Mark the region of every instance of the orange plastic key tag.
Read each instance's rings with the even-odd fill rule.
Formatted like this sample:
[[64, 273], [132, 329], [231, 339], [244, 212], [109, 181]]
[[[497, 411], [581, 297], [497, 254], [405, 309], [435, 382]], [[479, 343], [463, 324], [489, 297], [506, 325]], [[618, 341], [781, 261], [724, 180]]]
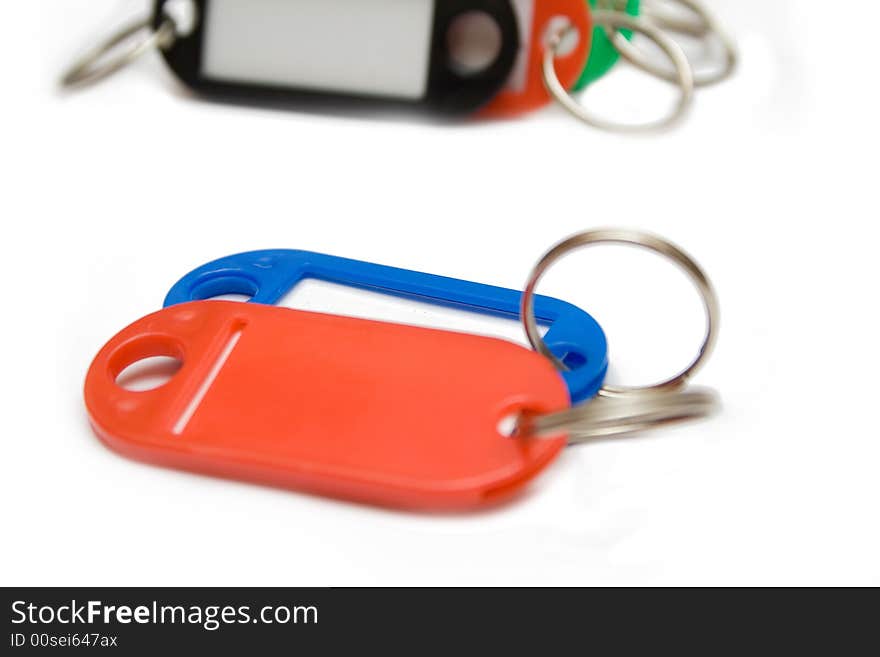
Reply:
[[[170, 307], [138, 321], [114, 337], [99, 353], [86, 376], [85, 399], [92, 425], [105, 444], [127, 456], [161, 465], [376, 504], [421, 509], [468, 509], [493, 504], [513, 496], [558, 455], [567, 442], [564, 435], [548, 439], [507, 437], [498, 428], [504, 418], [522, 411], [549, 412], [569, 407], [567, 388], [550, 361], [532, 351], [499, 339], [267, 306], [221, 301], [202, 301]], [[170, 356], [183, 362], [179, 370], [163, 387], [143, 392], [129, 391], [116, 382], [121, 372], [132, 363], [154, 356]]]
[[593, 30], [593, 25], [589, 5], [583, 0], [512, 0], [520, 28], [520, 54], [506, 85], [482, 111], [483, 116], [510, 116], [537, 109], [551, 102], [551, 96], [544, 83], [542, 72], [543, 58], [547, 42], [556, 30], [564, 29], [569, 26], [573, 28], [558, 49], [555, 65], [560, 82], [567, 90], [575, 84], [585, 67], [590, 53]]

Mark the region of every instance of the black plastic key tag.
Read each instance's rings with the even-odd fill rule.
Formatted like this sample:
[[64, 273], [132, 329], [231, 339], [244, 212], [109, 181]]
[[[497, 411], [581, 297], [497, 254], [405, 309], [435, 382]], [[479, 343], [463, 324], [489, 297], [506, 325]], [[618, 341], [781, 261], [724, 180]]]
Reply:
[[158, 48], [172, 71], [184, 84], [198, 93], [223, 99], [276, 102], [333, 101], [374, 102], [423, 107], [448, 114], [473, 112], [489, 102], [507, 82], [521, 45], [517, 18], [509, 0], [155, 0], [152, 18], [127, 29], [86, 56], [62, 80], [69, 87], [93, 82], [118, 70], [152, 48]]

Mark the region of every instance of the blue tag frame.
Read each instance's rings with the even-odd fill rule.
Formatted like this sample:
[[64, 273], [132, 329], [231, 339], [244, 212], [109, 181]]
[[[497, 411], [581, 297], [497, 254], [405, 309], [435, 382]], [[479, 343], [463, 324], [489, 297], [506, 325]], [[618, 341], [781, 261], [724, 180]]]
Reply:
[[[275, 305], [298, 284], [305, 279], [312, 279], [492, 316], [516, 319], [520, 316], [521, 291], [317, 253], [295, 250], [264, 250], [238, 254], [215, 260], [189, 273], [173, 286], [164, 302], [164, 307], [233, 294], [250, 296], [253, 303]], [[574, 305], [552, 297], [535, 295], [535, 312], [538, 322], [549, 327], [545, 340], [550, 350], [570, 368], [560, 373], [568, 388], [573, 404], [596, 396], [604, 381], [608, 367], [607, 340], [604, 331], [592, 316]]]

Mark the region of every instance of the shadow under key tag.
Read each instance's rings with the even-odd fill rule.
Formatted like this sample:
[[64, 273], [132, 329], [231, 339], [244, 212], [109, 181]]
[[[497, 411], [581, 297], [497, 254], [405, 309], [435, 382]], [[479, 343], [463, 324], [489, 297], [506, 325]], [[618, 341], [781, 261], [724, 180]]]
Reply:
[[[464, 510], [493, 505], [517, 494], [564, 449], [567, 436], [534, 438], [503, 436], [499, 427], [506, 418], [525, 412], [547, 413], [570, 407], [567, 387], [550, 361], [536, 353], [499, 339], [261, 305], [221, 301], [201, 301], [172, 306], [139, 320], [114, 337], [97, 355], [86, 378], [85, 401], [94, 430], [107, 445], [126, 456], [160, 465], [378, 505], [423, 510]], [[125, 390], [116, 379], [129, 364], [157, 355], [181, 360], [182, 367], [166, 385], [144, 393]]]

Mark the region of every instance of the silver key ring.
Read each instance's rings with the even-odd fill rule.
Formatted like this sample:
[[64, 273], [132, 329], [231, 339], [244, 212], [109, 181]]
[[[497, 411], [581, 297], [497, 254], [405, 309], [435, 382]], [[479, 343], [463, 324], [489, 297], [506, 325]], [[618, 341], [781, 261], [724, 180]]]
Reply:
[[698, 355], [691, 364], [678, 374], [659, 384], [637, 387], [605, 387], [602, 392], [608, 396], [636, 392], [665, 391], [681, 388], [704, 364], [714, 348], [720, 316], [720, 309], [715, 291], [707, 276], [691, 256], [670, 242], [658, 236], [645, 232], [617, 229], [598, 229], [577, 234], [563, 241], [553, 248], [540, 260], [531, 273], [522, 298], [522, 320], [528, 340], [534, 349], [549, 359], [559, 369], [565, 371], [566, 367], [549, 349], [541, 336], [534, 311], [534, 298], [538, 283], [553, 264], [573, 250], [596, 244], [612, 244], [636, 246], [652, 251], [673, 261], [691, 278], [701, 295], [707, 318], [707, 331]]
[[[698, 0], [674, 0], [678, 3], [688, 8], [700, 22], [695, 24], [688, 21], [669, 17], [661, 13], [657, 14], [645, 13], [658, 28], [685, 33], [705, 39], [718, 39], [725, 51], [725, 62], [722, 68], [715, 72], [693, 73], [694, 87], [705, 87], [719, 83], [732, 76], [736, 69], [739, 57], [736, 44], [723, 28], [711, 12]], [[677, 82], [677, 74], [651, 60], [646, 53], [628, 40], [621, 33], [605, 28], [610, 40], [625, 60], [648, 73], [667, 81]]]
[[[672, 32], [688, 35], [695, 38], [704, 38], [711, 30], [710, 26], [698, 15], [691, 17], [685, 17], [663, 9], [663, 5], [655, 0], [642, 0], [640, 4], [640, 15], [644, 17], [662, 29]], [[614, 0], [604, 0], [610, 2]]]
[[656, 43], [665, 53], [673, 64], [675, 72], [671, 77], [681, 90], [680, 98], [670, 114], [664, 118], [644, 124], [629, 124], [616, 122], [599, 118], [588, 111], [562, 85], [556, 72], [555, 61], [564, 42], [570, 31], [574, 30], [574, 26], [568, 26], [555, 34], [549, 40], [544, 54], [543, 67], [543, 78], [545, 86], [558, 103], [578, 119], [591, 126], [614, 132], [650, 132], [671, 126], [683, 119], [692, 103], [694, 92], [693, 74], [688, 59], [678, 44], [659, 29], [646, 21], [613, 11], [598, 11], [593, 14], [593, 24], [611, 29], [622, 38], [615, 30], [624, 29], [643, 34]]
[[575, 445], [597, 439], [623, 437], [661, 427], [704, 418], [712, 415], [720, 409], [719, 395], [711, 389], [701, 388], [691, 390], [634, 393], [626, 397], [601, 397], [560, 412], [542, 415], [523, 414], [517, 421], [515, 435], [539, 438], [555, 436], [562, 432], [567, 433], [569, 445]]
[[[157, 29], [153, 29], [149, 20], [139, 21], [124, 28], [115, 35], [83, 56], [63, 75], [60, 82], [62, 86], [67, 88], [87, 86], [115, 74], [153, 49], [166, 49], [172, 45], [176, 37], [175, 23], [167, 17]], [[114, 55], [114, 51], [121, 45], [129, 41], [134, 41], [130, 46]]]
[[[687, 17], [663, 9], [663, 3], [656, 0], [639, 0], [638, 15], [664, 30], [693, 36], [698, 38], [706, 35], [709, 30], [708, 25], [701, 20], [699, 16]], [[596, 9], [614, 11], [622, 13], [628, 13], [628, 0], [597, 0]]]
[[536, 265], [530, 276], [522, 298], [521, 315], [526, 334], [532, 347], [564, 372], [567, 368], [549, 349], [541, 336], [534, 311], [534, 300], [538, 283], [553, 264], [571, 251], [591, 245], [604, 244], [630, 245], [645, 248], [671, 260], [686, 272], [700, 292], [707, 318], [706, 334], [697, 357], [680, 373], [659, 384], [639, 387], [604, 386], [598, 398], [559, 412], [540, 415], [522, 415], [517, 426], [517, 435], [539, 435], [567, 430], [571, 442], [582, 442], [594, 438], [626, 435], [649, 428], [706, 416], [715, 412], [719, 405], [718, 395], [710, 391], [688, 391], [682, 390], [688, 381], [705, 363], [715, 347], [720, 316], [719, 304], [712, 284], [695, 260], [675, 245], [653, 234], [627, 230], [601, 229], [580, 233], [565, 240], [550, 250]]

